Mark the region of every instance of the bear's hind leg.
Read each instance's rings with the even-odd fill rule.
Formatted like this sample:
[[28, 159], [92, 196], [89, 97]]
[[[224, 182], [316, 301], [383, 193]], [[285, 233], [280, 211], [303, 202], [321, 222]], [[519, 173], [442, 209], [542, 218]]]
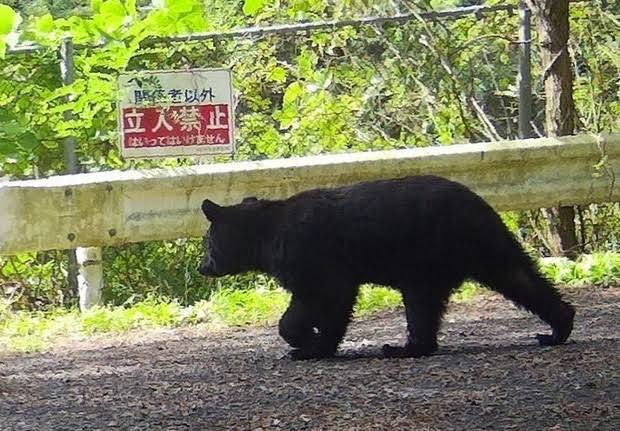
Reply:
[[561, 295], [553, 285], [538, 272], [533, 264], [528, 265], [514, 266], [510, 268], [503, 268], [477, 280], [498, 292], [518, 305], [538, 316], [552, 328], [552, 334], [537, 334], [536, 337], [540, 345], [546, 346], [563, 344], [572, 333], [575, 311], [572, 305], [562, 300]]
[[383, 355], [388, 358], [407, 357], [419, 357], [431, 355], [438, 349], [437, 334], [447, 303], [452, 287], [451, 283], [448, 288], [433, 288], [421, 289], [421, 286], [412, 286], [402, 290], [407, 322], [408, 338], [405, 346], [392, 346], [388, 344], [384, 345], [382, 349]]

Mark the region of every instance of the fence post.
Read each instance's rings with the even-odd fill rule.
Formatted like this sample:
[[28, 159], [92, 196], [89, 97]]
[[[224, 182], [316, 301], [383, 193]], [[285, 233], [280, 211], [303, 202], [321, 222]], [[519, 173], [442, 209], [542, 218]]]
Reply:
[[[101, 259], [101, 249], [96, 247], [78, 248], [74, 250], [68, 250], [69, 267], [67, 276], [70, 288], [79, 295], [79, 304], [82, 311], [101, 303], [101, 292], [103, 285], [103, 275]], [[62, 40], [60, 51], [61, 61], [60, 66], [63, 85], [71, 85], [74, 80], [74, 52], [72, 38], [67, 37]], [[75, 174], [79, 172], [79, 166], [76, 151], [76, 139], [72, 136], [66, 137], [63, 144], [64, 150], [65, 174]], [[73, 116], [72, 110], [67, 110], [63, 115], [65, 120], [71, 120]], [[68, 96], [70, 101], [72, 96]]]
[[519, 138], [526, 139], [531, 137], [532, 102], [531, 77], [531, 11], [523, 0], [519, 1], [519, 69], [517, 78], [519, 90], [519, 109], [518, 128]]

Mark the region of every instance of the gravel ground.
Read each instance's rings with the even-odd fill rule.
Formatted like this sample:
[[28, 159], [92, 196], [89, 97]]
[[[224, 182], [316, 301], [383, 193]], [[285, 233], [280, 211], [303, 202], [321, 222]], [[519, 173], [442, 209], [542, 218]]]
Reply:
[[620, 430], [620, 288], [566, 289], [566, 295], [577, 307], [575, 330], [568, 344], [553, 348], [539, 348], [532, 336], [546, 327], [536, 318], [517, 309], [499, 297], [491, 296], [452, 306], [443, 325], [438, 354], [424, 359], [381, 359], [378, 352], [382, 343], [403, 341], [405, 324], [402, 312], [386, 313], [353, 322], [338, 358], [320, 361], [292, 362], [286, 355], [288, 350], [273, 327], [209, 332], [196, 328], [133, 333], [123, 337], [103, 337], [67, 343], [50, 352], [32, 355], [0, 354], [0, 430], [374, 430]]

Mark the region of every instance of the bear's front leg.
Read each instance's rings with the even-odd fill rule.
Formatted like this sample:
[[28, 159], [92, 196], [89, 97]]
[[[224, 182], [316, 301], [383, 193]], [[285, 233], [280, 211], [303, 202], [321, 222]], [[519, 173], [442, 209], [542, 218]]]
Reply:
[[430, 355], [436, 351], [438, 347], [437, 340], [437, 334], [446, 303], [445, 295], [441, 295], [439, 289], [434, 291], [430, 289], [425, 292], [419, 288], [415, 291], [412, 289], [403, 291], [403, 299], [405, 306], [408, 334], [406, 346], [392, 346], [388, 344], [383, 346], [382, 351], [384, 357], [391, 358], [396, 358], [411, 357], [416, 358]]
[[341, 295], [333, 298], [321, 292], [317, 293], [316, 297], [302, 300], [297, 296], [289, 308], [291, 317], [284, 320], [284, 327], [288, 321], [295, 321], [296, 329], [284, 335], [296, 344], [288, 343], [295, 348], [289, 355], [294, 360], [320, 359], [334, 356], [346, 330], [351, 317], [355, 295], [346, 295], [343, 291], [331, 290]]
[[317, 326], [317, 320], [313, 318], [311, 310], [297, 298], [293, 297], [288, 307], [279, 322], [279, 334], [292, 348], [300, 349], [318, 343], [318, 336], [319, 332]]
[[305, 324], [298, 328], [299, 332], [295, 334], [287, 333], [287, 342], [294, 348], [289, 354], [292, 360], [300, 360], [319, 359], [333, 357], [337, 350], [338, 345], [343, 336], [338, 336], [339, 327], [333, 326], [326, 326], [324, 322], [318, 322], [316, 326], [308, 325], [308, 320]]
[[295, 360], [301, 360], [319, 358], [331, 357], [336, 352], [325, 348], [321, 340], [321, 335], [317, 326], [319, 323], [317, 306], [308, 301], [302, 301], [294, 295], [289, 306], [279, 322], [279, 334], [290, 346], [294, 348], [290, 353], [290, 357]]

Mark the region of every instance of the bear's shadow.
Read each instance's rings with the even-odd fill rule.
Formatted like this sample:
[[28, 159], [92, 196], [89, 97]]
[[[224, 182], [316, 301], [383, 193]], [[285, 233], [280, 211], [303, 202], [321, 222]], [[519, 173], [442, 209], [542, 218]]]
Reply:
[[[421, 358], [400, 358], [414, 361], [427, 360], [437, 357], [444, 359], [447, 357], [459, 357], [467, 355], [474, 355], [485, 354], [491, 357], [528, 352], [539, 353], [550, 351], [554, 349], [563, 349], [578, 346], [582, 349], [587, 349], [591, 347], [597, 346], [604, 342], [617, 341], [611, 338], [602, 338], [597, 340], [575, 341], [570, 341], [563, 345], [555, 346], [551, 347], [538, 345], [535, 341], [517, 344], [497, 345], [484, 344], [457, 346], [452, 347], [448, 346], [441, 348], [432, 355]], [[393, 360], [390, 358], [386, 358], [383, 354], [380, 346], [371, 346], [354, 349], [353, 348], [338, 352], [335, 356], [329, 358], [315, 359], [311, 359], [315, 361], [339, 362], [372, 359], [378, 359]], [[289, 351], [280, 359], [288, 360], [292, 360]]]

